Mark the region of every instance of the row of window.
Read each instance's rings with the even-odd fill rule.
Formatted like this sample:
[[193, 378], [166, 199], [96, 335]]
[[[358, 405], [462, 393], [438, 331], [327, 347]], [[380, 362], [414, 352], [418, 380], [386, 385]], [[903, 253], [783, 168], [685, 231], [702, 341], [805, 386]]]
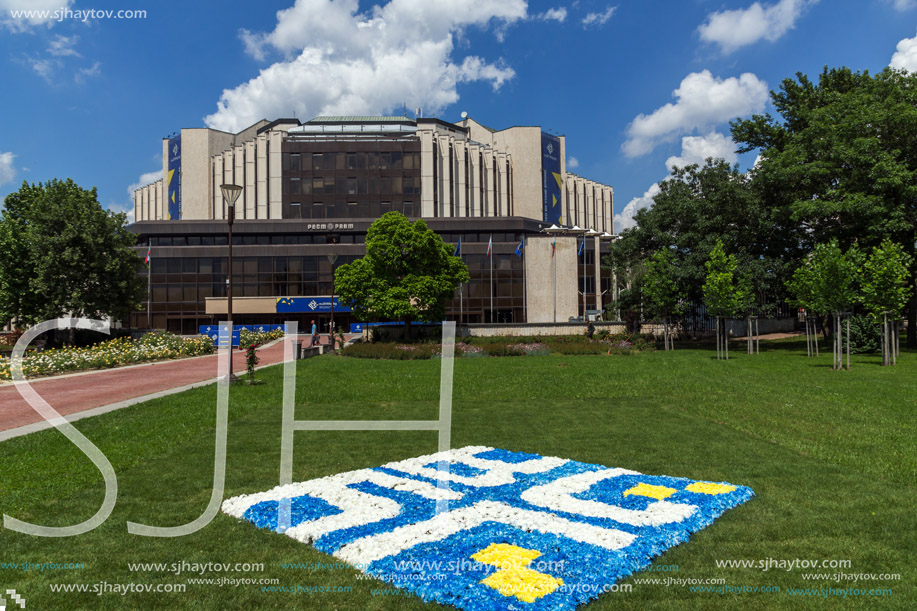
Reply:
[[422, 167], [420, 153], [410, 152], [391, 151], [389, 152], [357, 152], [291, 153], [287, 152], [282, 155], [282, 172], [374, 171], [397, 170], [418, 170]]
[[[343, 233], [319, 234], [234, 234], [233, 245], [257, 245], [340, 244], [365, 243], [365, 234]], [[224, 246], [228, 244], [227, 235], [177, 236], [144, 236], [137, 241], [139, 246]], [[439, 233], [443, 240], [448, 243], [457, 243], [460, 236], [463, 244], [486, 243], [492, 238], [494, 243], [509, 242], [520, 242], [522, 233], [493, 232], [495, 233]]]
[[332, 176], [326, 175], [322, 177], [312, 177], [286, 176], [283, 181], [282, 188], [282, 195], [291, 196], [303, 195], [316, 197], [323, 196], [338, 196], [342, 197], [362, 195], [421, 195], [421, 177], [417, 175], [410, 175], [380, 176], [376, 175], [350, 176]]

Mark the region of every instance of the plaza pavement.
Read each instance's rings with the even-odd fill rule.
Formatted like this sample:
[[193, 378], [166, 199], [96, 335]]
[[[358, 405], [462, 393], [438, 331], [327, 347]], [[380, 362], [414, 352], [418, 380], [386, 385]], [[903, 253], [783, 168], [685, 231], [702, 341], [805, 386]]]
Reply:
[[[31, 387], [52, 407], [69, 421], [97, 415], [155, 398], [214, 383], [217, 377], [218, 354], [200, 357], [147, 363], [113, 369], [99, 370], [30, 380]], [[0, 385], [0, 441], [51, 427], [20, 395], [14, 384]], [[260, 361], [258, 368], [281, 363], [284, 357], [284, 340], [278, 340], [257, 350]], [[246, 372], [245, 351], [233, 350], [232, 372], [239, 374]], [[303, 347], [311, 346], [310, 336], [299, 334]], [[318, 343], [327, 345], [328, 336], [321, 336]], [[355, 336], [344, 335], [348, 340]]]

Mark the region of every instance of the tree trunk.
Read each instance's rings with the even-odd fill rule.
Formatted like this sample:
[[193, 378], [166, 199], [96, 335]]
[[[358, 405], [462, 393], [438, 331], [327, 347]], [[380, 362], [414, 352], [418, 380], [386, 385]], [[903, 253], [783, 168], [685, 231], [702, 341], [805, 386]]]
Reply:
[[406, 317], [405, 322], [405, 339], [406, 341], [410, 341], [411, 337], [411, 319]]

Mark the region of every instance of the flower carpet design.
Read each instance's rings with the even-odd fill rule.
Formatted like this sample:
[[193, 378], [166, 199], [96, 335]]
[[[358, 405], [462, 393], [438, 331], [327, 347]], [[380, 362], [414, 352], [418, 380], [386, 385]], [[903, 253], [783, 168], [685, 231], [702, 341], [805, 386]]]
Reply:
[[[644, 567], [671, 546], [687, 541], [690, 534], [707, 526], [726, 511], [752, 498], [751, 488], [729, 484], [641, 474], [634, 471], [479, 446], [472, 446], [274, 488], [270, 491], [231, 498], [223, 503], [223, 512], [263, 528], [278, 531], [336, 557], [377, 578], [425, 599], [470, 610], [496, 609], [571, 610], [598, 596], [619, 580]], [[449, 487], [438, 487], [437, 476], [441, 471]]]

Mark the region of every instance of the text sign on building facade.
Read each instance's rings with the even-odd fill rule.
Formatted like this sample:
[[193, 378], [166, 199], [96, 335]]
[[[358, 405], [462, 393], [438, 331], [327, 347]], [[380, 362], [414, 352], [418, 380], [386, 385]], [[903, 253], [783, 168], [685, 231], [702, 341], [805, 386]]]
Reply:
[[181, 135], [169, 139], [168, 146], [168, 171], [167, 182], [168, 220], [179, 220], [181, 217]]
[[560, 139], [542, 132], [542, 139], [543, 220], [548, 223], [560, 225], [562, 220], [562, 205], [561, 186], [562, 180], [560, 158], [561, 152]]
[[[285, 297], [277, 300], [276, 310], [277, 314], [284, 313], [330, 313], [332, 301], [331, 297]], [[333, 299], [335, 312], [351, 312], [350, 308], [339, 303], [338, 298]]]

